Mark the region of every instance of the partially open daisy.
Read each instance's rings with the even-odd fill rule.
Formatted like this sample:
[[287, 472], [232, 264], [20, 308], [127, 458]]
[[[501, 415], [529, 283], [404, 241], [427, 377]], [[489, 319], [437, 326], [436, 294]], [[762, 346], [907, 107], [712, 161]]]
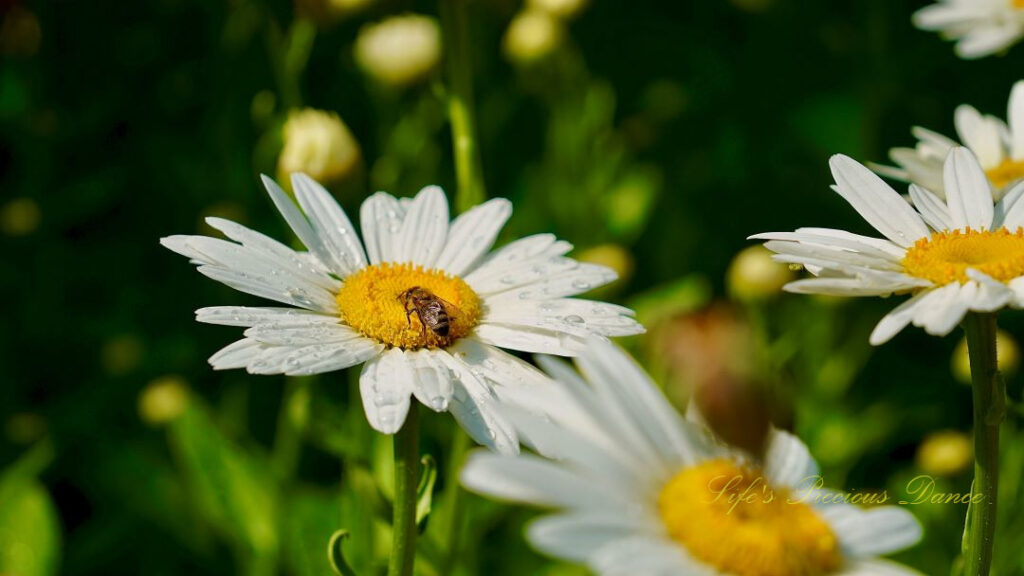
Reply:
[[785, 287], [790, 292], [851, 296], [881, 296], [897, 293], [914, 294], [881, 320], [870, 336], [871, 344], [882, 344], [911, 323], [935, 335], [947, 335], [969, 311], [991, 312], [1004, 307], [1024, 308], [1024, 202], [1018, 202], [1024, 192], [1024, 185], [1014, 186], [999, 203], [993, 203], [985, 173], [969, 149], [953, 147], [944, 164], [945, 201], [918, 185], [909, 186], [912, 205], [868, 169], [846, 156], [836, 155], [830, 161], [836, 191], [886, 239], [867, 237], [840, 230], [820, 228], [802, 228], [792, 232], [762, 233], [750, 238], [764, 240], [779, 261], [804, 265], [816, 278], [796, 280]]
[[558, 383], [522, 400], [523, 408], [508, 408], [522, 439], [540, 454], [513, 456], [473, 453], [463, 471], [462, 482], [473, 491], [503, 499], [555, 509], [557, 513], [535, 520], [526, 535], [534, 546], [547, 554], [586, 564], [601, 576], [855, 576], [904, 576], [918, 573], [876, 557], [910, 546], [919, 540], [922, 531], [911, 513], [888, 505], [864, 510], [847, 502], [843, 494], [822, 490], [816, 464], [801, 441], [783, 431], [772, 431], [763, 462], [754, 460], [709, 439], [697, 425], [683, 420], [641, 369], [626, 354], [608, 342], [596, 342], [576, 361], [583, 378], [561, 361], [550, 358], [540, 360]]
[[941, 0], [917, 11], [912, 18], [915, 26], [924, 30], [941, 32], [944, 37], [957, 40], [955, 50], [958, 56], [965, 59], [975, 59], [1001, 52], [1024, 37], [1024, 0]]
[[361, 226], [365, 249], [348, 217], [326, 190], [304, 174], [294, 174], [292, 181], [299, 207], [268, 177], [263, 180], [272, 200], [308, 252], [298, 252], [266, 236], [228, 220], [209, 218], [208, 223], [235, 242], [200, 236], [173, 236], [161, 239], [163, 245], [192, 259], [201, 273], [241, 291], [285, 304], [291, 307], [214, 307], [197, 310], [199, 322], [246, 327], [243, 338], [210, 357], [214, 369], [246, 368], [250, 373], [304, 375], [326, 372], [363, 364], [359, 389], [369, 423], [380, 432], [393, 434], [402, 426], [413, 396], [434, 411], [449, 411], [476, 441], [506, 453], [519, 449], [515, 432], [494, 407], [504, 389], [545, 380], [536, 369], [497, 348], [569, 355], [582, 351], [587, 335], [619, 336], [643, 332], [628, 309], [607, 303], [569, 298], [615, 279], [613, 270], [564, 257], [572, 246], [546, 233], [519, 239], [490, 254], [490, 249], [512, 210], [510, 202], [497, 198], [474, 208], [449, 222], [448, 201], [439, 187], [426, 187], [413, 199], [397, 199], [381, 191], [367, 199], [361, 207]]
[[[1008, 123], [990, 115], [983, 115], [970, 105], [961, 105], [955, 110], [954, 119], [959, 140], [975, 154], [985, 172], [995, 199], [999, 200], [1012, 185], [1024, 179], [1024, 81], [1018, 81], [1011, 90], [1008, 107]], [[938, 133], [916, 126], [912, 131], [918, 142], [915, 148], [895, 148], [890, 151], [890, 157], [899, 167], [872, 166], [878, 173], [898, 179], [918, 184], [944, 198], [943, 163], [951, 149], [961, 144]]]

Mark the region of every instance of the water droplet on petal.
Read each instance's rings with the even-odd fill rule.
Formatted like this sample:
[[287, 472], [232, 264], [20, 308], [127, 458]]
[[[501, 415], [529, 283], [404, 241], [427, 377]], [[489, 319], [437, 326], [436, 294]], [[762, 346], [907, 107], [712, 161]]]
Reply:
[[591, 287], [590, 283], [582, 279], [577, 279], [572, 282], [573, 288], [584, 290], [588, 289]]
[[569, 315], [564, 318], [565, 322], [572, 324], [580, 325], [585, 323], [584, 319], [580, 316], [576, 315]]

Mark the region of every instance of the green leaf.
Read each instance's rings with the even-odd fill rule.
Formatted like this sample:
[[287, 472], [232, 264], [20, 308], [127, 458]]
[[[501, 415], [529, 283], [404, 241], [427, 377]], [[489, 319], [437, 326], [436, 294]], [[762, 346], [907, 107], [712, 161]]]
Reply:
[[2, 490], [4, 496], [0, 502], [0, 573], [21, 576], [47, 576], [56, 573], [59, 559], [60, 541], [60, 530], [57, 513], [48, 493], [37, 481], [16, 478], [5, 480]]
[[344, 530], [338, 530], [332, 536], [329, 541], [328, 548], [328, 556], [331, 567], [339, 576], [356, 576], [355, 572], [345, 559], [342, 547], [343, 542], [349, 537], [349, 533]]
[[171, 427], [171, 442], [182, 467], [194, 497], [196, 510], [224, 537], [264, 558], [274, 556], [278, 548], [275, 515], [274, 480], [267, 463], [246, 452], [223, 436], [203, 408], [193, 405]]
[[431, 455], [427, 455], [422, 458], [423, 472], [417, 490], [416, 518], [416, 522], [421, 532], [425, 529], [427, 519], [431, 511], [432, 505], [433, 490], [437, 477], [437, 467], [434, 459]]

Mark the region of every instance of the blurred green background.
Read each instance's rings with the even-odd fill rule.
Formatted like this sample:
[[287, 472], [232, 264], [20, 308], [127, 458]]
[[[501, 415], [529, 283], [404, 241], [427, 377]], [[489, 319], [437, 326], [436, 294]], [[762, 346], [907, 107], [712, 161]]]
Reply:
[[[0, 30], [0, 273], [4, 318], [0, 351], [0, 574], [328, 574], [327, 539], [340, 527], [353, 533], [345, 548], [360, 574], [378, 573], [386, 558], [387, 442], [369, 431], [348, 372], [299, 381], [210, 370], [205, 358], [238, 336], [236, 329], [194, 324], [193, 309], [216, 304], [255, 304], [257, 300], [211, 282], [156, 242], [174, 233], [211, 233], [200, 218], [220, 214], [282, 239], [291, 239], [258, 183], [258, 174], [278, 175], [289, 138], [299, 163], [341, 147], [322, 175], [349, 213], [374, 189], [409, 196], [428, 183], [455, 187], [442, 72], [430, 26], [408, 29], [419, 38], [413, 55], [371, 38], [376, 23], [411, 12], [437, 18], [434, 3], [373, 0], [153, 0], [142, 4], [3, 0]], [[964, 102], [1002, 118], [1024, 51], [968, 63], [954, 58], [951, 45], [911, 27], [910, 14], [925, 2], [753, 0], [663, 2], [474, 0], [468, 5], [480, 143], [488, 195], [509, 197], [517, 209], [502, 238], [551, 231], [577, 245], [576, 256], [616, 266], [624, 278], [598, 295], [636, 307], [651, 332], [627, 343], [681, 405], [694, 391], [693, 363], [754, 364], [758, 385], [727, 383], [710, 395], [730, 406], [753, 388], [770, 391], [773, 419], [799, 433], [822, 463], [828, 485], [904, 498], [907, 480], [928, 472], [945, 492], [970, 490], [963, 434], [970, 431], [970, 388], [955, 381], [949, 363], [961, 334], [937, 340], [911, 328], [880, 349], [870, 349], [866, 336], [894, 300], [843, 301], [776, 295], [730, 299], [726, 270], [751, 233], [813, 225], [872, 232], [829, 188], [828, 156], [839, 151], [864, 161], [884, 161], [887, 148], [911, 144], [910, 127], [919, 124], [953, 136], [952, 109]], [[453, 553], [439, 544], [451, 517], [451, 419], [430, 414], [422, 450], [436, 457], [440, 471], [435, 509], [421, 544], [423, 574], [573, 575], [585, 572], [537, 556], [521, 541], [522, 524], [534, 513], [468, 498], [463, 544]], [[1024, 574], [1024, 437], [1017, 411], [1007, 423], [997, 575]], [[898, 557], [928, 574], [946, 574], [959, 548], [964, 506], [913, 506], [927, 530], [924, 543]], [[335, 112], [348, 130], [312, 125], [285, 137], [288, 112], [306, 107]], [[1007, 311], [1000, 322], [1010, 335], [1022, 334], [1021, 314]], [[1008, 388], [1015, 405], [1022, 392], [1009, 360]], [[695, 355], [712, 341], [717, 355]]]

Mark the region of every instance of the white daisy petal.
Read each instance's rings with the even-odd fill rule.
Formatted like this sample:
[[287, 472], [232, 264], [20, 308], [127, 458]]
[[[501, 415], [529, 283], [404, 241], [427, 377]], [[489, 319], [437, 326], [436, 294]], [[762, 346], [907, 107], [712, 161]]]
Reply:
[[894, 506], [884, 506], [868, 509], [863, 509], [848, 505], [831, 505], [816, 509], [831, 527], [846, 555], [855, 558], [871, 557], [888, 554], [902, 550], [915, 544], [921, 539], [922, 529], [915, 517], [907, 510]]
[[305, 174], [295, 172], [292, 176], [292, 183], [297, 200], [308, 218], [313, 229], [323, 246], [327, 249], [330, 259], [325, 262], [335, 274], [342, 278], [364, 267], [367, 260], [352, 223], [333, 197], [324, 187]]
[[223, 306], [201, 308], [196, 311], [196, 321], [205, 323], [220, 325], [248, 327], [266, 323], [282, 323], [286, 322], [315, 324], [320, 323], [333, 324], [338, 322], [339, 318], [335, 315], [326, 315], [316, 312], [291, 308]]
[[408, 207], [398, 238], [398, 249], [391, 257], [400, 262], [410, 262], [421, 265], [427, 269], [431, 269], [443, 250], [448, 233], [449, 214], [447, 200], [442, 190], [436, 186], [428, 186], [419, 192]]
[[765, 456], [765, 462], [764, 471], [767, 479], [775, 485], [791, 487], [797, 487], [811, 478], [818, 475], [818, 466], [811, 456], [807, 447], [793, 435], [781, 430], [773, 430], [770, 436]]
[[395, 434], [402, 426], [410, 406], [412, 374], [403, 350], [396, 348], [392, 348], [365, 363], [360, 376], [360, 392], [365, 412], [370, 425], [376, 430], [385, 434]]
[[259, 342], [249, 338], [243, 338], [223, 348], [210, 357], [208, 361], [215, 370], [219, 370], [243, 368], [253, 361], [257, 358], [262, 348]]
[[1024, 160], [1024, 81], [1019, 81], [1014, 84], [1010, 94], [1008, 109], [1008, 122], [1011, 136], [1010, 147], [1010, 155], [1013, 160], [1018, 161]]
[[915, 184], [911, 184], [909, 188], [909, 194], [914, 204], [924, 219], [933, 230], [940, 231], [951, 230], [954, 226], [948, 207], [941, 199], [929, 191]]
[[307, 375], [336, 370], [360, 363], [379, 354], [382, 346], [368, 339], [358, 338], [349, 340], [312, 344], [278, 345], [268, 345], [264, 344], [257, 358], [245, 367], [250, 374], [267, 374]]
[[961, 105], [955, 110], [954, 121], [961, 139], [972, 151], [982, 165], [990, 167], [998, 165], [1003, 160], [1003, 146], [998, 124], [993, 118], [983, 116], [974, 108], [968, 105]]
[[841, 296], [886, 296], [898, 291], [918, 287], [922, 281], [918, 279], [913, 282], [899, 283], [873, 283], [862, 278], [809, 278], [791, 282], [785, 285], [784, 289], [788, 292], [804, 294], [823, 294]]
[[550, 555], [578, 562], [585, 562], [593, 550], [599, 549], [611, 542], [626, 538], [649, 529], [645, 522], [627, 517], [589, 512], [577, 512], [571, 513], [545, 516], [534, 521], [527, 527], [526, 535], [529, 541], [540, 551]]
[[793, 232], [778, 232], [764, 233], [752, 235], [747, 239], [762, 240], [776, 240], [802, 243], [843, 249], [894, 262], [898, 262], [905, 256], [906, 250], [886, 240], [863, 236], [840, 230], [821, 228], [801, 228]]
[[321, 322], [290, 324], [286, 322], [263, 323], [245, 330], [244, 335], [265, 344], [277, 346], [304, 346], [330, 342], [340, 342], [364, 337], [359, 333], [346, 325]]
[[466, 362], [464, 357], [459, 359], [443, 351], [437, 357], [455, 376], [454, 388], [448, 409], [468, 434], [477, 442], [501, 454], [510, 455], [517, 454], [519, 449], [518, 435], [512, 425], [498, 407], [499, 401], [483, 371]]
[[525, 352], [538, 353], [546, 353], [567, 356], [575, 356], [585, 348], [585, 337], [580, 334], [575, 334], [564, 331], [496, 323], [482, 323], [475, 328], [473, 333], [474, 337], [482, 342], [498, 347]]
[[484, 256], [494, 243], [500, 231], [511, 215], [512, 205], [507, 199], [495, 198], [460, 215], [452, 222], [444, 249], [434, 265], [452, 275], [463, 275], [473, 268]]
[[1010, 188], [999, 202], [995, 205], [994, 209], [993, 228], [1001, 227], [1005, 227], [1011, 231], [1016, 231], [1024, 226], [1024, 203], [1021, 199], [1024, 195], [1024, 182], [1020, 182]]
[[286, 279], [279, 279], [269, 274], [256, 276], [249, 272], [209, 265], [203, 265], [197, 269], [201, 274], [242, 292], [302, 308], [327, 314], [337, 313], [337, 303], [329, 293], [314, 285], [308, 285], [298, 281], [291, 283]]
[[[614, 281], [618, 277], [614, 270], [597, 264], [581, 263], [570, 260], [572, 267], [549, 273], [546, 268], [535, 269], [527, 276], [531, 281], [525, 285], [506, 290], [481, 290], [487, 301], [496, 303], [530, 299], [547, 300], [577, 295]], [[520, 279], [510, 272], [513, 278], [512, 287], [520, 283]], [[476, 288], [475, 284], [469, 283], [472, 287]]]
[[869, 342], [876, 346], [885, 343], [907, 326], [912, 321], [928, 292], [921, 292], [902, 303], [886, 315], [876, 326], [869, 338]]
[[975, 269], [970, 268], [966, 270], [967, 277], [977, 283], [978, 288], [968, 306], [969, 310], [981, 312], [993, 312], [1009, 304], [1013, 297], [1013, 291], [1006, 285]]
[[927, 292], [921, 302], [915, 308], [915, 314], [913, 320], [914, 325], [925, 329], [929, 334], [943, 336], [949, 333], [956, 325], [967, 311], [967, 300], [978, 287], [974, 284], [961, 285], [955, 282]]
[[601, 548], [589, 564], [598, 572], [605, 576], [632, 576], [642, 574], [646, 576], [677, 576], [683, 574], [690, 576], [720, 576], [721, 573], [688, 557], [684, 550], [673, 542], [646, 537], [635, 537], [614, 541]]
[[519, 266], [529, 260], [539, 260], [549, 257], [561, 256], [571, 251], [572, 245], [567, 242], [558, 240], [553, 234], [538, 234], [517, 240], [499, 249], [491, 254], [478, 266], [464, 278], [469, 284], [475, 286], [482, 278], [499, 277], [507, 272], [510, 266]]
[[923, 574], [917, 571], [889, 561], [874, 559], [876, 560], [861, 560], [851, 563], [835, 576], [923, 576]]
[[882, 258], [872, 255], [868, 255], [841, 248], [798, 242], [789, 242], [773, 240], [764, 243], [764, 247], [784, 257], [775, 259], [778, 261], [802, 264], [806, 263], [826, 263], [830, 262], [854, 267], [898, 271], [904, 269], [900, 263], [890, 258]]
[[1019, 24], [1009, 22], [973, 29], [958, 42], [955, 48], [957, 55], [965, 59], [974, 59], [986, 56], [1000, 51], [1008, 47], [1020, 39], [1022, 33]]
[[272, 201], [293, 232], [307, 249], [315, 256], [322, 266], [327, 266], [334, 258], [330, 250], [315, 231], [306, 217], [289, 197], [272, 179], [264, 175], [260, 177]]
[[556, 330], [564, 329], [572, 334], [582, 329], [595, 334], [607, 336], [625, 336], [643, 333], [644, 329], [632, 316], [633, 312], [627, 308], [611, 304], [588, 300], [567, 298], [541, 301], [530, 300], [515, 302], [507, 302], [489, 309], [482, 321], [484, 323], [498, 323]]
[[864, 219], [895, 244], [905, 247], [912, 245], [917, 239], [928, 235], [928, 229], [921, 217], [909, 206], [904, 199], [876, 175], [862, 165], [847, 156], [838, 155], [831, 157], [830, 164], [839, 192]]
[[991, 229], [994, 213], [990, 186], [983, 170], [969, 150], [958, 146], [952, 150], [944, 166], [945, 187], [951, 222], [956, 229], [969, 227], [975, 230]]
[[476, 492], [508, 500], [544, 506], [557, 506], [572, 509], [615, 512], [628, 508], [628, 502], [623, 501], [620, 495], [606, 486], [601, 479], [582, 475], [550, 461], [528, 454], [511, 457], [477, 451], [469, 455], [460, 475], [462, 484]]
[[367, 255], [371, 264], [375, 265], [384, 262], [397, 262], [400, 248], [399, 241], [405, 210], [393, 196], [383, 192], [378, 192], [371, 196], [361, 205], [360, 216], [360, 224]]
[[440, 412], [448, 409], [453, 394], [454, 380], [450, 370], [439, 355], [447, 356], [447, 352], [422, 349], [406, 353], [406, 358], [411, 364], [413, 379], [412, 392], [420, 402], [435, 411]]

